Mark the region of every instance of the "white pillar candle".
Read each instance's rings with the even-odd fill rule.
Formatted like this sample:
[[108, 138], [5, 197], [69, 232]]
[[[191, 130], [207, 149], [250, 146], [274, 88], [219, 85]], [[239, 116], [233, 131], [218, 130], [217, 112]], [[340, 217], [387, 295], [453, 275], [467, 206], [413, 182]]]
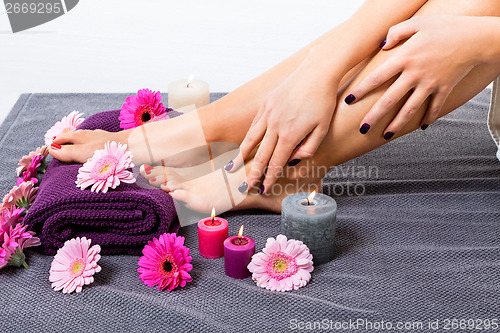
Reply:
[[[188, 79], [178, 80], [170, 83], [168, 86], [168, 106], [173, 109], [183, 111], [187, 111], [199, 108], [210, 103], [209, 86], [207, 82], [193, 79], [193, 75]], [[189, 110], [180, 110], [180, 109], [188, 107]]]

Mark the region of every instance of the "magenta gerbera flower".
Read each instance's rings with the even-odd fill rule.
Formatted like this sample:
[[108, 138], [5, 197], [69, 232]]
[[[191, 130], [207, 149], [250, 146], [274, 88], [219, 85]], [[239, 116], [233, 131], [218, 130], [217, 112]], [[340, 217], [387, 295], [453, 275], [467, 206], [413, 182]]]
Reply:
[[[34, 151], [30, 152], [29, 154], [22, 157], [18, 164], [19, 165], [16, 169], [16, 174], [17, 176], [21, 176], [23, 171], [25, 171], [29, 166], [31, 162], [33, 157], [37, 155], [42, 155], [44, 158], [48, 156], [49, 150], [47, 146], [41, 146], [43, 147], [39, 147]], [[43, 158], [42, 161], [42, 165], [44, 161], [44, 159]], [[42, 170], [42, 173], [46, 171]]]
[[252, 256], [252, 259], [248, 266], [249, 271], [252, 273], [252, 277], [259, 287], [265, 288], [274, 291], [286, 291], [299, 288], [306, 285], [310, 279], [313, 268], [312, 256], [307, 246], [300, 241], [290, 239], [288, 241], [285, 235], [279, 235], [275, 238], [268, 238], [265, 248], [259, 253]]
[[30, 181], [34, 183], [32, 184], [37, 184], [38, 182], [37, 173], [38, 175], [37, 169], [42, 165], [42, 161], [44, 158], [44, 156], [40, 154], [33, 156], [29, 165], [25, 171], [23, 171], [22, 177], [18, 177], [17, 180], [17, 186], [24, 182], [28, 182]]
[[4, 196], [3, 201], [2, 207], [9, 208], [12, 206], [15, 206], [19, 208], [25, 208], [25, 212], [29, 209], [30, 205], [34, 202], [37, 194], [38, 188], [34, 187], [34, 183], [31, 181], [27, 181], [13, 187], [9, 193]]
[[131, 172], [125, 169], [133, 167], [131, 152], [126, 151], [128, 145], [123, 145], [114, 141], [111, 142], [107, 141], [103, 150], [96, 150], [94, 154], [79, 170], [76, 182], [77, 187], [81, 187], [82, 190], [92, 185], [91, 191], [106, 193], [109, 188], [115, 189], [121, 182], [128, 183], [134, 183], [136, 180]]
[[82, 117], [83, 113], [79, 113], [78, 111], [74, 111], [69, 114], [65, 116], [59, 121], [54, 124], [45, 134], [45, 144], [49, 146], [52, 142], [54, 137], [63, 133], [71, 132], [76, 130], [79, 125], [86, 119]]
[[24, 210], [24, 208], [19, 209], [14, 206], [7, 208], [3, 208], [0, 213], [0, 269], [8, 265], [12, 266], [29, 268], [25, 261], [25, 256], [23, 252], [24, 248], [40, 245], [40, 240], [36, 237], [34, 237], [35, 233], [32, 231], [27, 231], [27, 226], [23, 226], [21, 222], [23, 218], [21, 216]]
[[179, 286], [184, 287], [187, 283], [193, 280], [188, 272], [194, 267], [190, 263], [192, 258], [189, 254], [189, 249], [184, 245], [184, 237], [178, 236], [174, 234], [163, 233], [158, 239], [154, 238], [153, 241], [149, 241], [142, 251], [144, 255], [140, 258], [138, 263], [140, 267], [138, 269], [140, 279], [150, 287], [157, 285], [159, 290], [164, 290], [171, 291]]
[[58, 250], [51, 265], [49, 280], [52, 284], [52, 288], [57, 291], [62, 289], [62, 293], [70, 293], [74, 291], [81, 292], [83, 286], [92, 283], [94, 280], [93, 275], [102, 269], [97, 263], [101, 257], [99, 253], [101, 249], [99, 245], [94, 245], [90, 248], [91, 239], [77, 237], [73, 239], [66, 241], [63, 247]]
[[157, 117], [162, 116], [162, 119], [166, 119], [170, 118], [166, 114], [166, 109], [161, 102], [161, 96], [159, 91], [157, 92], [146, 89], [142, 89], [137, 92], [137, 95], [128, 96], [122, 107], [119, 118], [120, 122], [120, 127], [123, 129], [128, 129], [137, 127], [154, 120]]

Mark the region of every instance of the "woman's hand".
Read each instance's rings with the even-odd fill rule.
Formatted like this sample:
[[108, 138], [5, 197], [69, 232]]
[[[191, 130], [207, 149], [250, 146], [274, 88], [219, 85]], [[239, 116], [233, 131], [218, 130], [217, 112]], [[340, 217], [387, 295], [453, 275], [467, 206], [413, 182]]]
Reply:
[[276, 181], [286, 164], [293, 167], [302, 160], [312, 157], [328, 132], [336, 104], [337, 92], [337, 83], [326, 82], [326, 78], [321, 78], [321, 73], [310, 67], [303, 64], [267, 96], [254, 119], [240, 147], [240, 154], [226, 166], [226, 170], [236, 170], [245, 160], [256, 146], [260, 144], [254, 158], [252, 167], [246, 181], [238, 188], [242, 192], [255, 186], [263, 176], [265, 177], [259, 190], [260, 194], [266, 193]]
[[420, 124], [423, 129], [436, 120], [449, 94], [459, 81], [470, 72], [473, 67], [481, 61], [482, 49], [487, 45], [481, 45], [479, 38], [481, 31], [481, 17], [454, 16], [440, 15], [414, 17], [390, 28], [387, 37], [387, 41], [382, 50], [390, 49], [403, 40], [409, 39], [396, 50], [390, 58], [368, 75], [350, 91], [351, 95], [346, 98], [346, 103], [350, 103], [354, 100], [358, 101], [371, 91], [397, 75], [399, 76], [378, 101], [372, 107], [360, 124], [360, 131], [364, 134], [386, 114], [411, 90], [411, 94], [404, 105], [384, 131], [384, 139], [389, 140], [405, 126], [423, 104], [427, 98], [431, 97], [428, 109]]

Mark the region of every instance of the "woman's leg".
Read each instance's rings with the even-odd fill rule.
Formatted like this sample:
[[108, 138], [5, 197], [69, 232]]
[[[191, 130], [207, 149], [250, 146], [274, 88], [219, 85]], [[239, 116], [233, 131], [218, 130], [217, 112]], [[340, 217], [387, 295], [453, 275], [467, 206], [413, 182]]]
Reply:
[[[197, 110], [196, 114], [202, 127], [205, 142], [232, 142], [239, 145], [243, 139], [254, 117], [267, 94], [275, 88], [300, 65], [312, 48], [320, 43], [331, 34], [336, 33], [334, 28], [277, 65], [218, 100]], [[63, 161], [74, 161], [82, 163], [92, 156], [96, 149], [102, 149], [105, 141], [112, 141], [127, 142], [133, 130], [122, 131], [118, 133], [111, 133], [98, 130], [96, 131], [78, 131], [58, 136], [54, 143], [63, 146], [58, 150], [51, 149], [51, 155]], [[199, 126], [190, 119], [180, 117], [146, 125], [145, 126], [157, 142], [162, 142], [162, 147], [167, 143], [189, 140], [192, 132], [199, 132]], [[372, 54], [353, 68], [342, 78], [340, 85], [345, 87], [349, 80], [372, 58]], [[171, 152], [165, 152], [166, 156], [175, 155]], [[145, 163], [154, 163], [140, 160], [134, 162]], [[226, 126], [229, 122], [232, 126]]]
[[[307, 168], [300, 167], [305, 161], [295, 167], [287, 167], [284, 171], [285, 176], [280, 179], [269, 194], [263, 196], [255, 195], [258, 189], [252, 189], [247, 197], [238, 205], [235, 209], [254, 208], [261, 208], [279, 212], [283, 196], [303, 189], [306, 185], [308, 189], [319, 188], [322, 178], [330, 168], [377, 148], [387, 142], [383, 137], [383, 131], [404, 103], [405, 99], [397, 104], [389, 114], [365, 135], [359, 133], [359, 124], [369, 110], [392, 82], [388, 82], [354, 104], [348, 105], [343, 102], [346, 94], [339, 96], [336, 110], [329, 133], [313, 158], [308, 162], [311, 167]], [[482, 90], [500, 73], [500, 63], [476, 66], [455, 88], [449, 96], [441, 112], [440, 117], [450, 112], [466, 102]], [[468, 0], [433, 0], [422, 7], [416, 15], [449, 14], [477, 16], [500, 16], [500, 12], [495, 0], [472, 2]], [[174, 186], [173, 197], [186, 202], [189, 206], [198, 210], [207, 210], [218, 203], [213, 202], [213, 198], [204, 198], [202, 193], [214, 193], [214, 185], [205, 178], [203, 183], [199, 183], [195, 180], [187, 182], [188, 186], [184, 186], [180, 183]], [[358, 83], [369, 73], [388, 58], [394, 50], [379, 52], [361, 71], [351, 84], [352, 86]], [[415, 116], [395, 138], [417, 129], [428, 105], [428, 100], [419, 110]], [[203, 186], [212, 187], [208, 192], [202, 190]], [[248, 168], [252, 161], [249, 161], [246, 166]]]

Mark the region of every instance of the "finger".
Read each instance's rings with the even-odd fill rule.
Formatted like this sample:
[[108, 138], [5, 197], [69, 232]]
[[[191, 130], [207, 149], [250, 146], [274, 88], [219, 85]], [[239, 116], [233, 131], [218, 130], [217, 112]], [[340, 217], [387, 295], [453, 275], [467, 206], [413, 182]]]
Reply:
[[281, 174], [284, 166], [288, 160], [293, 151], [294, 147], [301, 141], [295, 139], [295, 140], [290, 137], [285, 137], [283, 136], [279, 138], [268, 165], [267, 171], [260, 190], [260, 194], [264, 194], [276, 181]]
[[277, 145], [278, 137], [275, 133], [267, 132], [259, 147], [253, 160], [253, 163], [250, 171], [247, 177], [247, 181], [248, 188], [252, 188], [262, 177], [272, 155]]
[[381, 48], [384, 50], [387, 50], [393, 47], [403, 40], [409, 38], [415, 34], [419, 29], [420, 18], [414, 17], [391, 27], [388, 32], [385, 45]]
[[241, 166], [252, 151], [261, 141], [266, 133], [267, 125], [267, 121], [261, 119], [253, 125], [249, 129], [243, 141], [240, 146], [240, 151], [236, 158], [228, 163], [225, 168], [228, 172], [237, 170]]
[[427, 111], [421, 123], [421, 128], [424, 130], [437, 119], [443, 107], [445, 102], [448, 97], [450, 92], [440, 92], [431, 96], [431, 100]]
[[301, 146], [294, 152], [292, 154], [289, 160], [288, 165], [293, 166], [297, 165], [302, 159], [312, 158], [316, 152], [319, 146], [322, 143], [328, 131], [329, 130], [318, 127], [316, 127], [306, 138], [303, 142]]
[[399, 101], [409, 92], [412, 87], [412, 83], [406, 80], [403, 75], [398, 79], [397, 79], [377, 101], [370, 110], [365, 116], [361, 122], [360, 127], [360, 133], [365, 134], [373, 126], [378, 123], [379, 120], [390, 111], [396, 104]]
[[381, 85], [399, 73], [403, 70], [403, 65], [397, 58], [393, 57], [387, 60], [375, 69], [363, 79], [363, 80], [350, 90], [350, 94], [345, 98], [345, 103], [350, 104], [356, 100], [357, 102], [362, 98], [368, 93]]
[[385, 140], [390, 140], [396, 133], [400, 132], [403, 127], [412, 119], [430, 94], [429, 90], [421, 88], [419, 89], [417, 88], [410, 96], [405, 103], [401, 109], [393, 120], [388, 126], [385, 131], [384, 136]]

